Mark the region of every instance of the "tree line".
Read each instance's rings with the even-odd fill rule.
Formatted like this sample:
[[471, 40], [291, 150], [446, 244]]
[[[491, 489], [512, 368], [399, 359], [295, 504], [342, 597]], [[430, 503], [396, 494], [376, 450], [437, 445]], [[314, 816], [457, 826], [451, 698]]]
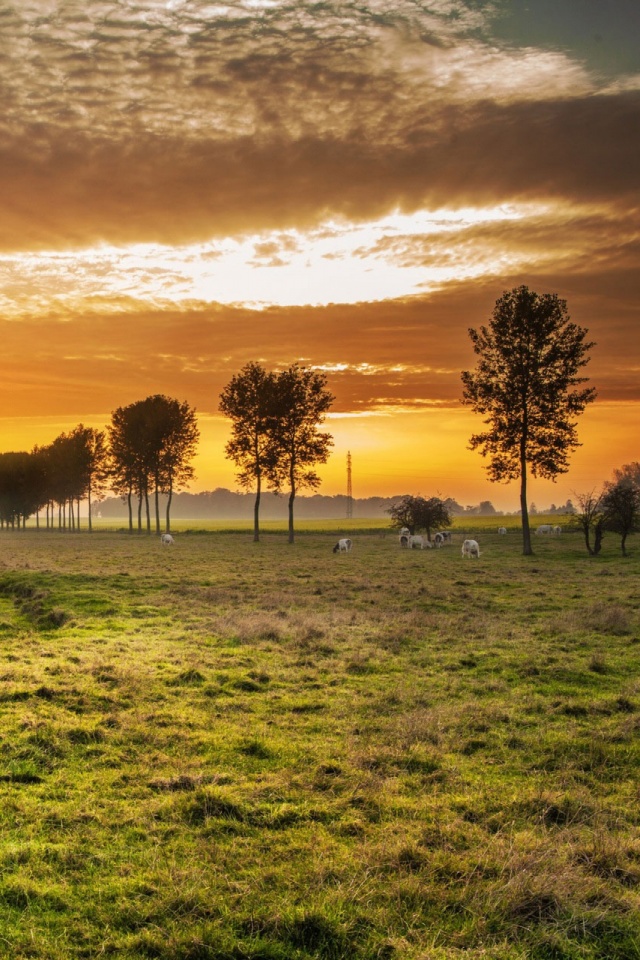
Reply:
[[[129, 531], [161, 531], [161, 496], [164, 508], [164, 528], [168, 533], [173, 495], [195, 478], [192, 462], [199, 437], [195, 410], [187, 403], [158, 394], [116, 409], [105, 431], [79, 425], [72, 432], [60, 434], [51, 444], [25, 452], [0, 453], [0, 526], [21, 529], [34, 514], [38, 529], [80, 530], [80, 502], [88, 502], [88, 530], [92, 530], [92, 505], [110, 490], [127, 504]], [[319, 487], [320, 478], [313, 467], [327, 461], [333, 440], [330, 434], [318, 430], [334, 398], [328, 389], [325, 374], [294, 364], [281, 371], [267, 371], [259, 363], [249, 363], [227, 384], [220, 397], [220, 409], [231, 419], [232, 430], [225, 454], [237, 465], [239, 486], [255, 490], [254, 517], [254, 539], [259, 539], [259, 508], [263, 488], [278, 494], [288, 490], [289, 541], [294, 540], [294, 502], [299, 489]]]
[[199, 435], [195, 410], [187, 403], [158, 394], [116, 409], [105, 431], [79, 425], [69, 433], [62, 433], [49, 445], [36, 447], [30, 452], [0, 453], [0, 526], [20, 529], [35, 514], [37, 528], [80, 530], [80, 502], [88, 501], [88, 530], [92, 528], [92, 502], [102, 497], [109, 488], [128, 503], [130, 533], [134, 531], [134, 504], [137, 500], [137, 529], [151, 531], [151, 501], [154, 505], [156, 533], [161, 531], [159, 494], [166, 494], [165, 529], [169, 530], [172, 494], [194, 477], [191, 461], [196, 452]]

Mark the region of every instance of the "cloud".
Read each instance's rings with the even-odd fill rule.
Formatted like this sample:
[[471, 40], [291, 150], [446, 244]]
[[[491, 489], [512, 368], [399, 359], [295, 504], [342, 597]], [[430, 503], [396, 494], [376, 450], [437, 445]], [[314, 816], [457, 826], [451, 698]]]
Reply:
[[502, 46], [490, 40], [490, 7], [444, 1], [426, 6], [411, 1], [313, 4], [292, 1], [268, 5], [140, 2], [52, 1], [6, 9], [0, 63], [4, 110], [1, 123], [0, 248], [8, 250], [142, 242], [182, 243], [252, 231], [318, 224], [333, 215], [359, 219], [375, 218], [397, 207], [403, 210], [521, 198], [609, 199], [629, 196], [636, 188], [638, 88], [609, 88], [606, 96], [581, 64], [558, 52]]
[[[255, 359], [271, 369], [299, 360], [325, 370], [336, 398], [335, 411], [343, 413], [430, 406], [457, 407], [461, 393], [459, 372], [476, 364], [466, 329], [486, 322], [500, 293], [522, 282], [522, 276], [505, 275], [497, 279], [455, 284], [425, 296], [375, 303], [318, 307], [273, 307], [260, 311], [210, 304], [168, 305], [154, 309], [131, 300], [94, 302], [93, 312], [69, 311], [0, 323], [5, 361], [0, 401], [18, 417], [46, 410], [51, 414], [79, 418], [111, 409], [159, 391], [187, 400], [203, 413], [216, 413], [219, 391], [244, 364]], [[632, 308], [639, 296], [637, 271], [577, 273], [558, 286], [557, 277], [543, 273], [528, 278], [532, 290], [556, 292], [567, 299], [572, 319], [589, 329], [589, 335], [596, 343], [587, 372], [602, 401], [640, 401], [637, 370], [640, 365], [636, 313]]]

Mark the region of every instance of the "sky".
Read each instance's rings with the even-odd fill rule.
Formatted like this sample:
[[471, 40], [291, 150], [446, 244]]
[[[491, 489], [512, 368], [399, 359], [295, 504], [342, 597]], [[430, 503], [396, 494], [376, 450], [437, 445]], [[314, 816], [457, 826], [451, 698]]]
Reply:
[[461, 404], [460, 371], [475, 364], [467, 329], [487, 322], [502, 291], [521, 284], [566, 298], [569, 313], [595, 343], [586, 372], [599, 397], [579, 419], [580, 446], [558, 483], [532, 481], [531, 498], [542, 507], [598, 486], [621, 464], [637, 459], [640, 412], [640, 270], [640, 4], [635, 0], [233, 0], [213, 3], [202, 0], [0, 0], [0, 332], [4, 360], [0, 382], [0, 450], [30, 449], [81, 423], [103, 428], [115, 408], [159, 392], [187, 401], [197, 409], [202, 435], [194, 491], [234, 485], [234, 468], [223, 456], [230, 425], [218, 412], [219, 393], [249, 360], [275, 370], [296, 361], [325, 372], [335, 401], [325, 427], [335, 437], [332, 457], [322, 471], [322, 494], [346, 493], [346, 454], [352, 452], [354, 496], [413, 494], [452, 496], [465, 505], [489, 498], [499, 509], [517, 509], [517, 485], [488, 484], [482, 457], [467, 446], [482, 422]]

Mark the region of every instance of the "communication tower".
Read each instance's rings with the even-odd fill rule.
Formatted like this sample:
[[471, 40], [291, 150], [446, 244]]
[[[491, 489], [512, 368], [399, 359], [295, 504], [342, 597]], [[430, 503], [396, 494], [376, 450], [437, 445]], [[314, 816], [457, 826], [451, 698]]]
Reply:
[[346, 515], [349, 520], [353, 515], [353, 505], [352, 482], [352, 460], [350, 450], [347, 455], [347, 513]]

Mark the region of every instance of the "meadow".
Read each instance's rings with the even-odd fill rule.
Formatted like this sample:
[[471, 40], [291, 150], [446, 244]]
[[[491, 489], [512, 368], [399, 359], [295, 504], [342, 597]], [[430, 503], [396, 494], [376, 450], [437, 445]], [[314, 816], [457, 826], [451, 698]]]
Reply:
[[[0, 957], [46, 960], [107, 957], [176, 960], [629, 960], [640, 957], [640, 556], [638, 537], [630, 538], [630, 557], [621, 558], [617, 537], [607, 536], [601, 556], [590, 558], [578, 533], [534, 540], [535, 556], [524, 558], [516, 529], [499, 538], [499, 523], [468, 518], [442, 550], [406, 551], [381, 523], [306, 526], [293, 546], [274, 528], [256, 545], [247, 529], [177, 533], [174, 547], [161, 547], [157, 538], [98, 530], [93, 535], [2, 531], [0, 541]], [[460, 542], [475, 533], [483, 551], [479, 561], [460, 558]], [[353, 535], [353, 553], [332, 555], [337, 530]]]

